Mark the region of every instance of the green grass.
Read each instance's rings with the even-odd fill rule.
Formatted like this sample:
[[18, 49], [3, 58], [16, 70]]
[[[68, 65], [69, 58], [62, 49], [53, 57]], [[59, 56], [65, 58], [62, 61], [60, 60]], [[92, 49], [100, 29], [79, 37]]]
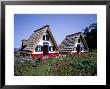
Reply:
[[22, 63], [18, 61], [16, 61], [15, 66], [15, 71], [14, 69], [15, 76], [96, 76], [97, 74], [97, 57], [96, 52], [90, 52], [86, 54], [76, 55], [68, 55], [62, 59], [53, 58], [49, 58], [46, 62], [37, 62], [37, 63], [34, 61], [29, 61]]

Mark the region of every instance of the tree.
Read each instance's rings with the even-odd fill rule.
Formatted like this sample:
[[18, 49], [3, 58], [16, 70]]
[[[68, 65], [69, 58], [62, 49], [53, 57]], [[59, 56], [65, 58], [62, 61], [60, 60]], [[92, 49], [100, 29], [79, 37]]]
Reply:
[[86, 41], [88, 46], [90, 50], [93, 49], [97, 49], [97, 23], [93, 23], [91, 24], [89, 25], [91, 26], [84, 28], [86, 29], [83, 29], [84, 32], [83, 33], [85, 36]]

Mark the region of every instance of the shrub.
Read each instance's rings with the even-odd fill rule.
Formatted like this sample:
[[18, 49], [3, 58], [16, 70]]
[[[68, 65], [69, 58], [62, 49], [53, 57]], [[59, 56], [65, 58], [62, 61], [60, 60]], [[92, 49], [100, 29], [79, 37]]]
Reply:
[[15, 69], [14, 72], [16, 76], [50, 76], [48, 75], [53, 76], [93, 76], [97, 75], [97, 65], [96, 56], [96, 52], [92, 53], [90, 52], [86, 54], [76, 55], [70, 55], [70, 54], [66, 56], [61, 60], [60, 60], [57, 58], [47, 58], [49, 59], [45, 62], [36, 62], [35, 60], [31, 61], [23, 61], [25, 62], [16, 61], [15, 65]]

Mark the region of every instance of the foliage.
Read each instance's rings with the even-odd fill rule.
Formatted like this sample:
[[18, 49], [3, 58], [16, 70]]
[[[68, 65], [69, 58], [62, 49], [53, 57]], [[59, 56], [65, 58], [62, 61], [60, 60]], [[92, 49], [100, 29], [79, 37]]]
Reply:
[[82, 33], [84, 33], [87, 44], [91, 51], [91, 49], [97, 49], [97, 23], [92, 23], [94, 24], [90, 24], [90, 26], [85, 28], [86, 29], [83, 29], [84, 32]]
[[15, 64], [15, 69], [14, 71], [16, 72], [14, 72], [16, 76], [93, 76], [97, 75], [97, 70], [96, 51], [92, 51], [94, 52], [85, 53], [87, 54], [72, 55], [68, 55], [62, 59], [54, 58], [50, 58], [44, 62], [37, 62], [37, 64], [35, 60], [31, 61], [27, 61], [20, 63], [22, 62], [17, 61]]

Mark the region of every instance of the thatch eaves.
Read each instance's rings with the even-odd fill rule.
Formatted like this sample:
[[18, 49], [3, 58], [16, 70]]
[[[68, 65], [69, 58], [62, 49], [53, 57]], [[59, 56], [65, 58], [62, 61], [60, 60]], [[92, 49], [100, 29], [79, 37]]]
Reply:
[[84, 37], [83, 33], [81, 33], [80, 37], [83, 43], [86, 48], [86, 50], [90, 51], [89, 50], [89, 48]]

